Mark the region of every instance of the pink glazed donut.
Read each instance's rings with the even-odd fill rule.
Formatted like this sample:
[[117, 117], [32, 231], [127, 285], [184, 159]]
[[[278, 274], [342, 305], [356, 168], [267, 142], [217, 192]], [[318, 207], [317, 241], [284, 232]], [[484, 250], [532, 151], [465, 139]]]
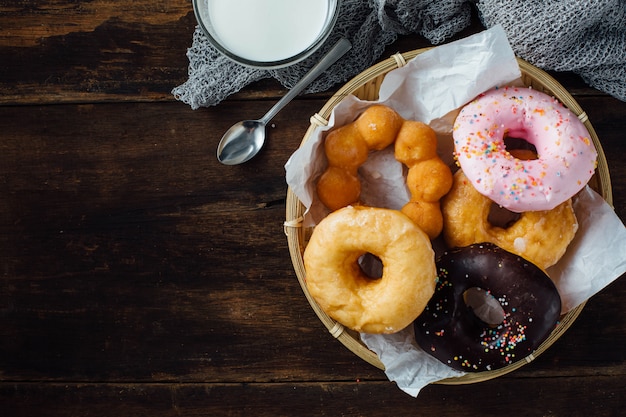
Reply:
[[[597, 152], [583, 123], [569, 110], [556, 99], [538, 91], [528, 88], [503, 87], [490, 90], [465, 106], [456, 118], [453, 131], [455, 157], [468, 178], [479, 192], [503, 207], [515, 212], [550, 210], [572, 197], [585, 186], [593, 174], [596, 166]], [[506, 150], [504, 137], [523, 139], [535, 146], [539, 159], [521, 160], [514, 157]]]

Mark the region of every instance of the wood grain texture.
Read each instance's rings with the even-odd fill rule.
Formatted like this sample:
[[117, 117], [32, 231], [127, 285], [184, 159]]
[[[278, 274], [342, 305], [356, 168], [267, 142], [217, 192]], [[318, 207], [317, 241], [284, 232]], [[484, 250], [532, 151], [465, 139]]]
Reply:
[[[614, 417], [623, 406], [623, 390], [616, 386], [610, 378], [590, 377], [586, 378], [543, 378], [539, 386], [533, 379], [502, 378], [495, 382], [482, 383], [481, 391], [472, 385], [449, 387], [428, 385], [416, 400], [399, 391], [393, 383], [385, 382], [354, 380], [331, 383], [301, 383], [243, 384], [239, 383], [209, 384], [49, 384], [44, 391], [39, 384], [22, 384], [0, 387], [0, 401], [7, 396], [13, 400], [7, 411], [16, 417], [36, 416], [46, 406], [48, 417], [132, 415], [139, 417], [202, 416], [229, 417], [254, 415], [260, 417], [291, 416], [361, 416], [382, 417], [420, 414], [442, 416], [500, 416], [504, 414], [516, 416]], [[588, 398], [583, 408], [577, 398]], [[532, 397], [522, 394], [532, 391]]]
[[[624, 406], [626, 325], [622, 307], [626, 294], [626, 279], [620, 278], [590, 300], [577, 321], [548, 351], [522, 369], [496, 380], [464, 386], [430, 385], [415, 399], [401, 392], [382, 372], [359, 359], [329, 335], [305, 299], [293, 270], [283, 229], [286, 188], [283, 166], [300, 142], [309, 125], [309, 117], [322, 107], [332, 91], [297, 98], [272, 121], [268, 142], [258, 157], [241, 166], [225, 167], [216, 161], [215, 150], [222, 133], [236, 121], [264, 114], [284, 90], [272, 79], [252, 84], [216, 107], [193, 111], [173, 98], [169, 91], [187, 78], [186, 48], [190, 45], [195, 23], [190, 1], [0, 1], [0, 325], [0, 416], [244, 416], [341, 416], [438, 415], [619, 416]], [[626, 104], [586, 86], [576, 75], [553, 74], [574, 95], [588, 115], [602, 143], [611, 173], [615, 212], [626, 220], [626, 149], [624, 143]], [[407, 36], [388, 47], [388, 55], [428, 45], [422, 38]]]
[[[281, 226], [284, 216], [284, 163], [303, 135], [306, 125], [287, 120], [304, 120], [324, 103], [316, 100], [292, 103], [275, 121], [270, 140], [260, 157], [245, 165], [224, 169], [213, 158], [214, 144], [207, 137], [206, 124], [221, 133], [242, 108], [253, 113], [265, 103], [226, 103], [218, 110], [192, 112], [175, 104], [76, 105], [5, 108], [0, 121], [12, 134], [3, 141], [0, 160], [3, 196], [2, 227], [5, 300], [3, 339], [8, 355], [4, 355], [4, 375], [14, 380], [20, 377], [80, 380], [116, 378], [155, 380], [218, 380], [228, 373], [235, 380], [268, 381], [282, 378], [268, 371], [268, 362], [254, 362], [262, 356], [279, 370], [286, 351], [313, 368], [293, 377], [323, 379], [329, 370], [314, 361], [333, 362], [338, 347], [327, 357], [322, 353], [335, 342], [328, 338], [317, 348], [319, 330], [295, 280]], [[598, 329], [593, 319], [584, 320], [595, 311], [591, 305], [571, 332], [593, 336], [611, 367], [622, 358], [622, 330], [625, 326], [618, 300], [626, 296], [621, 280], [601, 296], [607, 298], [596, 319], [614, 317], [613, 327]], [[548, 363], [543, 371], [562, 374], [588, 365], [590, 374], [598, 371], [592, 345], [586, 350], [565, 344], [546, 360], [567, 362], [555, 367]], [[603, 139], [609, 156], [621, 133], [602, 123], [598, 133]], [[615, 205], [623, 218], [624, 193], [615, 192]], [[289, 343], [275, 346], [267, 334], [276, 334]], [[293, 315], [308, 317], [307, 325], [293, 321]], [[242, 351], [251, 355], [240, 364]], [[95, 324], [103, 331], [90, 333]], [[378, 373], [365, 367], [370, 377]], [[313, 338], [302, 345], [302, 336]], [[350, 355], [343, 355], [343, 361], [350, 362]]]
[[105, 1], [74, 1], [0, 2], [0, 104], [21, 104], [59, 102], [136, 101], [173, 100], [170, 91], [174, 86], [185, 81], [187, 64], [185, 52], [190, 45], [195, 21], [190, 1], [168, 0], [152, 1], [142, 0], [133, 2]]

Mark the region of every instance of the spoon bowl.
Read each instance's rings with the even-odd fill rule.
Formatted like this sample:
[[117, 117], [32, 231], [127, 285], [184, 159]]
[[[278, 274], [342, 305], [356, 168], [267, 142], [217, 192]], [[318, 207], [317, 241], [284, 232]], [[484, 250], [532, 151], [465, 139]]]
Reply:
[[349, 50], [351, 49], [351, 43], [343, 37], [328, 52], [300, 81], [259, 120], [248, 120], [236, 123], [222, 137], [217, 149], [217, 160], [226, 165], [236, 165], [249, 161], [260, 151], [265, 141], [267, 123], [285, 106], [305, 88]]
[[256, 155], [263, 146], [265, 137], [265, 124], [258, 120], [247, 120], [234, 124], [223, 136], [237, 139], [225, 140], [220, 141], [217, 151], [217, 157], [220, 162], [227, 165], [234, 165], [246, 162]]

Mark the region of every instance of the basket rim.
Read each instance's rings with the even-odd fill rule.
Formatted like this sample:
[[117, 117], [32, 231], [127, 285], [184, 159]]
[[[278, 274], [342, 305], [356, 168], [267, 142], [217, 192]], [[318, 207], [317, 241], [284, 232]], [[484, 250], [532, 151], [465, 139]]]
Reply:
[[[304, 249], [302, 219], [304, 215], [304, 207], [289, 186], [287, 190], [285, 231], [293, 265], [298, 279], [306, 298], [320, 320], [331, 334], [353, 353], [363, 360], [384, 371], [384, 366], [376, 354], [365, 346], [360, 340], [357, 333], [346, 329], [323, 311], [309, 293], [305, 281], [305, 273], [302, 256]], [[561, 84], [546, 72], [518, 57], [517, 60], [523, 77], [530, 77], [535, 89], [537, 85], [544, 91], [554, 96], [580, 118], [587, 128], [598, 153], [597, 171], [591, 181], [595, 181], [595, 188], [609, 205], [613, 205], [611, 184], [606, 157], [596, 133], [584, 110]], [[320, 117], [327, 121], [334, 108], [344, 99], [373, 81], [380, 80], [389, 72], [402, 66], [420, 54], [434, 47], [429, 47], [396, 54], [370, 67], [353, 78], [334, 93], [314, 117]], [[486, 381], [510, 373], [529, 363], [544, 352], [565, 333], [581, 313], [586, 303], [585, 301], [561, 317], [559, 324], [546, 340], [530, 355], [500, 369], [466, 374], [460, 377], [448, 378], [435, 382], [435, 384], [458, 385]], [[302, 140], [301, 145], [307, 141], [319, 125], [313, 119]]]

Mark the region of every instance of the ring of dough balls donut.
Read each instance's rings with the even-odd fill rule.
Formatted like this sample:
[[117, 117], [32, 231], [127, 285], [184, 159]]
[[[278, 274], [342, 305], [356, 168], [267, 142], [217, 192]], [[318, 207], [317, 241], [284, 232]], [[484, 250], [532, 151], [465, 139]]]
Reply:
[[[436, 277], [434, 254], [429, 237], [405, 215], [396, 210], [359, 206], [347, 206], [328, 215], [314, 229], [303, 255], [307, 288], [322, 310], [335, 320], [347, 327], [356, 331], [376, 334], [397, 332], [409, 325], [421, 313], [434, 292]], [[382, 277], [375, 279], [368, 277], [358, 264], [360, 258], [368, 253], [378, 257], [382, 263]]]
[[358, 168], [366, 161], [371, 150], [382, 150], [393, 143], [404, 120], [396, 111], [387, 106], [381, 105], [374, 105], [367, 108], [355, 121], [337, 128], [328, 133], [324, 142], [324, 149], [328, 162], [328, 167], [320, 177], [316, 186], [318, 197], [326, 207], [333, 211], [358, 202], [361, 191], [361, 184], [358, 178]]
[[408, 216], [433, 239], [441, 233], [443, 223], [439, 200], [446, 194], [452, 184], [452, 175], [450, 169], [437, 155], [437, 138], [435, 132], [424, 123], [403, 119], [396, 111], [385, 105], [374, 105], [369, 107], [354, 121], [331, 131], [325, 138], [324, 147], [328, 162], [328, 166], [318, 180], [316, 187], [318, 197], [325, 206], [333, 211], [346, 206], [358, 203], [361, 191], [361, 185], [358, 175], [358, 169], [367, 159], [370, 151], [385, 149], [395, 142], [394, 154], [397, 160], [408, 166], [407, 186], [412, 198], [401, 210]]
[[[595, 171], [597, 152], [584, 125], [573, 113], [554, 98], [530, 88], [505, 87], [490, 90], [463, 107], [455, 121], [453, 131], [455, 154], [459, 165], [479, 192], [503, 207], [515, 212], [550, 210], [569, 199], [585, 186]], [[535, 146], [538, 156], [536, 160], [519, 160], [506, 151], [504, 137], [511, 137], [523, 139]]]
[[441, 232], [443, 227], [443, 218], [440, 205], [440, 200], [450, 189], [452, 185], [452, 173], [450, 169], [437, 154], [437, 137], [435, 131], [423, 122], [406, 120], [401, 127], [397, 136], [394, 149], [394, 155], [396, 159], [408, 167], [406, 184], [411, 196], [410, 201], [403, 206], [401, 211], [414, 221], [432, 239], [436, 238]]
[[[454, 369], [472, 372], [495, 370], [522, 359], [533, 353], [555, 328], [561, 312], [561, 299], [553, 282], [542, 270], [520, 257], [489, 243], [484, 243], [451, 250], [445, 253], [437, 260], [438, 284], [435, 293], [424, 311], [414, 323], [416, 341], [423, 350]], [[465, 299], [469, 289], [478, 289], [492, 296], [501, 308], [499, 317], [488, 324], [479, 316]]]
[[462, 247], [481, 242], [490, 242], [508, 251], [521, 256], [544, 270], [553, 265], [562, 257], [579, 227], [570, 199], [551, 210], [522, 212], [513, 224], [505, 228], [492, 225], [488, 219], [493, 202], [478, 192], [461, 169], [455, 173], [451, 191], [442, 199], [442, 209], [444, 220], [443, 238], [449, 247]]

